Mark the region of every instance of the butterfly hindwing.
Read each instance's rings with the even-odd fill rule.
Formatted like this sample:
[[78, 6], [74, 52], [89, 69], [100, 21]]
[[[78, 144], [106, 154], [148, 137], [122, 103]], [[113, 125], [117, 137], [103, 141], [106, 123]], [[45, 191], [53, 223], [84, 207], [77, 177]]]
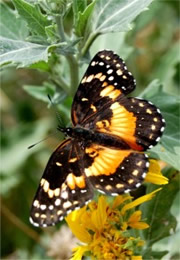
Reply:
[[148, 157], [145, 154], [129, 150], [120, 150], [114, 149], [92, 144], [92, 145], [85, 149], [84, 161], [89, 162], [84, 170], [85, 173], [90, 182], [93, 184], [93, 187], [104, 193], [114, 195], [120, 194], [125, 192], [126, 193], [140, 186], [145, 177], [149, 167]]
[[38, 226], [49, 226], [54, 224], [58, 222], [71, 211], [84, 205], [93, 197], [92, 189], [89, 188], [86, 177], [83, 173], [82, 163], [80, 163], [78, 153], [79, 146], [75, 143], [68, 139], [61, 144], [55, 151], [50, 158], [44, 173], [40, 182], [40, 184], [32, 205], [31, 212], [31, 216], [30, 220], [33, 225]]
[[73, 101], [72, 110], [72, 121], [74, 125], [79, 124], [83, 124], [83, 121], [100, 111], [104, 109], [107, 103], [112, 102], [112, 99], [115, 99], [122, 94], [127, 94], [134, 90], [135, 86], [135, 81], [131, 73], [127, 69], [123, 60], [116, 54], [111, 51], [104, 50], [97, 53], [91, 62], [79, 86]]

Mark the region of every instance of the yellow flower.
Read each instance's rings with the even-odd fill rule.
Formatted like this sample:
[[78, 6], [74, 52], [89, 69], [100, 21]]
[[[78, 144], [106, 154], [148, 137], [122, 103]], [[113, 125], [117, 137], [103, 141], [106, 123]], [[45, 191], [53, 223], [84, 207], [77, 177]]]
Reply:
[[160, 167], [160, 165], [159, 165], [157, 160], [150, 159], [149, 162], [150, 160], [150, 165], [149, 170], [146, 176], [145, 181], [155, 184], [159, 185], [163, 185], [168, 184], [168, 178], [166, 178], [166, 177], [162, 175]]
[[142, 213], [139, 209], [138, 211], [135, 211], [130, 217], [128, 221], [128, 226], [129, 226], [136, 229], [145, 229], [149, 227], [150, 226], [146, 223], [141, 221], [140, 222]]
[[[131, 237], [131, 229], [145, 229], [149, 227], [148, 224], [141, 220], [142, 214], [141, 210], [131, 210], [143, 203], [152, 199], [161, 188], [134, 200], [131, 196], [126, 194], [115, 197], [113, 201], [107, 203], [106, 196], [99, 196], [98, 202], [92, 201], [86, 206], [69, 214], [66, 218], [67, 223], [74, 234], [84, 244], [74, 248], [71, 260], [80, 260], [84, 255], [88, 254], [94, 259], [111, 260], [115, 259], [128, 260], [142, 260], [142, 256], [136, 254], [137, 248], [144, 246], [144, 241], [137, 237]], [[150, 160], [150, 166], [145, 181], [160, 185], [168, 183], [168, 179], [161, 174], [159, 163], [155, 160]]]
[[93, 201], [86, 206], [69, 214], [66, 218], [67, 223], [76, 237], [85, 244], [75, 248], [72, 260], [78, 260], [82, 259], [83, 255], [89, 253], [93, 259], [100, 259], [107, 260], [111, 259], [134, 260], [139, 260], [143, 258], [140, 256], [136, 256], [135, 253], [138, 247], [142, 247], [144, 243], [139, 237], [132, 237], [130, 233], [130, 229], [144, 229], [149, 227], [149, 225], [141, 220], [142, 212], [139, 210], [132, 212], [128, 210], [131, 209], [142, 203], [151, 199], [159, 189], [149, 194], [132, 201], [132, 197], [128, 195], [120, 195], [115, 198], [114, 201], [108, 203], [105, 196], [100, 196], [97, 203]]

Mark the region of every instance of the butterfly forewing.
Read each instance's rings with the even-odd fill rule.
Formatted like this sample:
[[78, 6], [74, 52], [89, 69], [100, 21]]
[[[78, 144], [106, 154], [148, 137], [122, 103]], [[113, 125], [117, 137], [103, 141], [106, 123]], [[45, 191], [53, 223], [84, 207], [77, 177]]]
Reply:
[[111, 51], [105, 51], [98, 52], [92, 60], [80, 84], [77, 92], [74, 98], [72, 109], [72, 121], [74, 125], [78, 124], [82, 124], [83, 120], [84, 120], [101, 109], [109, 102], [111, 102], [111, 97], [117, 98], [121, 93], [128, 94], [135, 89], [135, 81], [131, 73], [127, 69], [123, 60], [116, 54]]

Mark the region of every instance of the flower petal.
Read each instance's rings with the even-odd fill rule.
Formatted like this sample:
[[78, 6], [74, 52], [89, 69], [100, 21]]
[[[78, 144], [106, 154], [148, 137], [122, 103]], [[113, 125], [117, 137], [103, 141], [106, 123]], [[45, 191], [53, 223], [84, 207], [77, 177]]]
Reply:
[[142, 256], [131, 256], [131, 260], [142, 260]]
[[124, 215], [126, 211], [139, 205], [143, 203], [152, 199], [155, 195], [155, 193], [156, 193], [162, 189], [163, 188], [158, 188], [160, 189], [157, 189], [154, 191], [150, 193], [140, 197], [137, 199], [127, 204], [122, 208], [121, 213], [123, 215]]
[[162, 175], [161, 171], [160, 166], [157, 160], [150, 160], [150, 165], [149, 170], [146, 176], [145, 181], [155, 184], [160, 185], [164, 185], [168, 183], [168, 178], [166, 178], [166, 177]]
[[106, 212], [108, 205], [104, 196], [100, 196], [98, 202], [98, 206], [96, 210], [94, 210], [93, 214], [92, 212], [92, 217], [91, 219], [95, 226], [96, 226], [97, 230], [101, 230], [103, 228], [107, 218], [107, 212]]
[[149, 228], [149, 225], [147, 223], [143, 222], [139, 221], [141, 222], [136, 222], [132, 223], [134, 222], [128, 224], [129, 226], [135, 229], [144, 229]]
[[73, 249], [74, 252], [73, 255], [70, 259], [71, 260], [78, 260], [82, 259], [83, 256], [86, 251], [90, 251], [89, 250], [88, 246], [79, 246]]
[[163, 185], [168, 184], [168, 178], [165, 177], [165, 176], [158, 174], [150, 172], [148, 172], [148, 174], [146, 176], [145, 181], [148, 182], [159, 185]]
[[120, 196], [115, 197], [114, 202], [113, 200], [112, 208], [117, 208], [118, 207], [125, 201], [132, 198], [132, 197], [128, 195], [126, 196], [118, 195]]
[[85, 243], [89, 243], [91, 240], [91, 236], [84, 226], [83, 226], [81, 222], [82, 214], [85, 212], [86, 208], [87, 207], [83, 207], [82, 209], [76, 210], [71, 213], [65, 218], [67, 223], [71, 230], [74, 235], [81, 241]]

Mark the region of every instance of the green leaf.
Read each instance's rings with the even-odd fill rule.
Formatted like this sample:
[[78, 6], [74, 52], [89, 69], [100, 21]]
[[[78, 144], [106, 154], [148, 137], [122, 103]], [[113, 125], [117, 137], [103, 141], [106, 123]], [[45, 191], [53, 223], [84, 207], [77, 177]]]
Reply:
[[46, 37], [45, 27], [50, 25], [50, 22], [45, 15], [42, 14], [38, 6], [37, 5], [33, 5], [22, 0], [13, 0], [13, 2], [15, 6], [18, 11], [19, 15], [27, 22], [29, 29], [32, 33], [33, 34], [40, 36], [42, 36], [43, 38], [47, 38]]
[[26, 24], [26, 22], [20, 18], [17, 18], [16, 16], [16, 12], [11, 9], [5, 4], [1, 3], [0, 6], [1, 11], [0, 28], [0, 35], [7, 38], [17, 40], [22, 40], [26, 38], [27, 37], [29, 32], [28, 31]]
[[97, 34], [101, 34], [111, 32], [127, 31], [130, 27], [130, 23], [143, 11], [145, 10], [152, 1], [153, 0], [120, 0], [122, 1], [116, 0], [108, 0], [110, 1], [102, 0], [97, 0], [91, 19], [93, 33]]
[[44, 86], [27, 85], [24, 85], [23, 88], [27, 93], [39, 100], [43, 101], [47, 103], [49, 102], [48, 95], [47, 97], [48, 93], [52, 98], [54, 96], [55, 92], [55, 87], [49, 83], [46, 82], [45, 84], [44, 82]]
[[50, 70], [50, 64], [44, 61], [40, 61], [38, 62], [33, 64], [29, 66], [29, 68], [34, 69], [40, 70], [45, 72], [49, 72]]
[[153, 260], [157, 260], [159, 259], [161, 260], [163, 256], [168, 255], [166, 254], [170, 251], [165, 250], [167, 251], [161, 251], [157, 252], [150, 250], [152, 249], [148, 249], [144, 252], [143, 253], [144, 258], [143, 259]]
[[58, 25], [55, 24], [45, 27], [45, 31], [47, 36], [47, 40], [49, 43], [53, 43], [52, 44], [57, 42], [59, 38], [59, 36], [57, 32], [57, 26]]
[[7, 38], [1, 37], [0, 38], [1, 49], [0, 52], [0, 65], [2, 66], [10, 63], [14, 65], [18, 63], [18, 67], [26, 67], [32, 64], [36, 63], [40, 61], [44, 61], [47, 62], [48, 60], [48, 53], [49, 47], [47, 46], [32, 43], [18, 40], [12, 40]]
[[180, 58], [179, 43], [177, 43], [173, 45], [165, 55], [163, 55], [160, 61], [155, 68], [155, 73], [153, 73], [153, 77], [156, 78], [158, 78], [164, 85], [164, 89], [170, 93], [174, 95], [178, 95], [178, 90], [179, 92], [178, 86], [176, 87], [175, 85], [173, 88], [173, 78], [175, 74], [176, 70], [175, 66], [179, 63], [180, 63]]
[[159, 107], [166, 121], [166, 127], [160, 144], [151, 149], [152, 156], [160, 159], [168, 163], [177, 169], [179, 169], [180, 167], [179, 153], [180, 151], [180, 135], [178, 122], [179, 120], [179, 105], [180, 101], [178, 97], [170, 95], [163, 91], [161, 84], [156, 80], [154, 80], [145, 90], [140, 96], [148, 100], [152, 101], [155, 105]]
[[[120, 54], [121, 58], [123, 58], [125, 61], [128, 57], [128, 56], [132, 53], [133, 49], [131, 46], [130, 47], [126, 41], [127, 32], [117, 32], [119, 33], [108, 34], [100, 35], [94, 42], [91, 48], [90, 54], [91, 52], [92, 54], [91, 56], [98, 52], [101, 49], [111, 49], [113, 45], [113, 51], [119, 54]], [[116, 43], [114, 46], [114, 42]]]
[[73, 6], [74, 20], [74, 24], [77, 24], [77, 20], [78, 20], [79, 13], [82, 13], [85, 9], [87, 5], [87, 0], [74, 0], [73, 2]]
[[49, 95], [50, 95], [53, 102], [53, 104], [59, 104], [63, 102], [66, 97], [66, 93], [64, 91], [60, 91], [56, 92], [56, 90], [55, 86], [49, 83], [49, 82], [45, 82], [44, 81], [43, 86], [28, 85], [24, 85], [23, 88], [27, 93], [39, 100], [43, 101], [47, 103], [50, 103], [48, 96]]
[[[179, 190], [179, 177], [178, 172], [171, 168], [166, 168], [163, 172], [164, 175], [169, 178], [169, 184], [165, 185], [161, 191], [157, 193], [155, 197], [150, 201], [141, 205], [140, 208], [147, 220], [146, 221], [150, 226], [148, 229], [141, 231], [143, 238], [146, 242], [146, 250], [150, 250], [153, 244], [158, 241], [165, 237], [170, 236], [175, 230], [177, 222], [175, 218], [171, 213], [170, 210], [177, 193]], [[149, 184], [147, 188], [147, 193], [151, 192], [155, 189], [155, 185]]]
[[83, 12], [79, 12], [78, 15], [78, 16], [74, 25], [76, 35], [80, 37], [84, 35], [86, 28], [87, 23], [90, 16], [93, 10], [95, 5], [95, 1], [94, 1], [88, 5]]

